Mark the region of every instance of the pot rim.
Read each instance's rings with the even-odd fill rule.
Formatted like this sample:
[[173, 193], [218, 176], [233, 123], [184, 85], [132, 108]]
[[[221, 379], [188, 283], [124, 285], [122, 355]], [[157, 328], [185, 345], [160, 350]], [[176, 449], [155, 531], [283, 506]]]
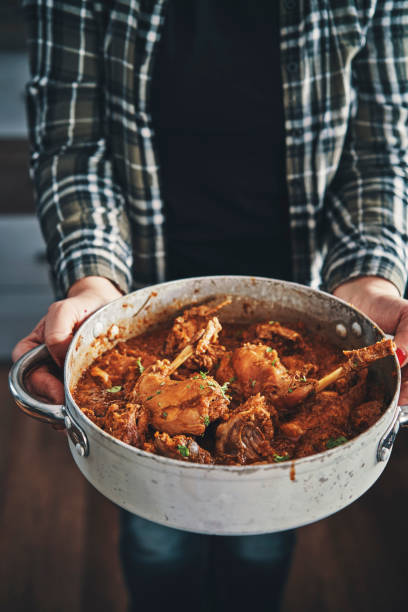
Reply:
[[[331, 458], [339, 456], [356, 444], [362, 442], [371, 435], [373, 429], [378, 428], [383, 434], [382, 423], [389, 420], [389, 413], [392, 409], [396, 416], [399, 410], [397, 402], [401, 381], [401, 371], [396, 355], [393, 356], [397, 374], [397, 383], [395, 392], [383, 414], [370, 428], [337, 447], [309, 455], [305, 457], [292, 459], [277, 463], [254, 464], [244, 465], [212, 465], [200, 464], [167, 457], [148, 452], [128, 444], [116, 438], [99, 427], [80, 409], [72, 396], [70, 387], [68, 383], [69, 374], [68, 367], [71, 355], [84, 327], [90, 325], [92, 320], [103, 311], [108, 310], [116, 303], [128, 298], [139, 291], [144, 290], [154, 291], [159, 288], [186, 281], [196, 281], [212, 279], [231, 278], [259, 281], [274, 281], [279, 280], [265, 277], [238, 275], [212, 275], [201, 277], [192, 277], [159, 283], [137, 289], [122, 296], [98, 309], [83, 322], [76, 332], [71, 341], [66, 357], [64, 367], [64, 384], [66, 400], [65, 408], [70, 416], [83, 420], [93, 433], [102, 438], [109, 446], [113, 442], [116, 446], [143, 458], [150, 459], [168, 466], [181, 467], [191, 470], [201, 469], [207, 472], [251, 473], [255, 471], [265, 472], [272, 469], [286, 471], [296, 464], [296, 469], [316, 463], [321, 462], [323, 457]], [[347, 302], [329, 293], [290, 281], [278, 281], [299, 288], [303, 291], [317, 293], [340, 303], [362, 316], [373, 326], [383, 339], [387, 336], [372, 319]], [[71, 408], [75, 414], [71, 416]]]

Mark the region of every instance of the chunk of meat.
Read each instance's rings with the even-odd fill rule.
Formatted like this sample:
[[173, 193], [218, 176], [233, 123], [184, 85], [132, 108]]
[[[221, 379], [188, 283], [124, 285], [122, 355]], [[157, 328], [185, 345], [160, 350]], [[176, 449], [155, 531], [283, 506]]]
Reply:
[[367, 367], [367, 365], [375, 361], [394, 354], [396, 349], [396, 345], [392, 339], [384, 339], [369, 346], [349, 351], [347, 350], [342, 351], [348, 360], [346, 364], [343, 365], [344, 368], [357, 369]]
[[186, 346], [192, 342], [199, 331], [206, 327], [206, 331], [197, 344], [194, 356], [187, 361], [185, 365], [191, 369], [204, 368], [208, 370], [212, 369], [216, 362], [218, 362], [224, 350], [223, 346], [219, 344], [218, 337], [222, 327], [217, 317], [213, 316], [219, 309], [232, 301], [229, 297], [223, 300], [213, 301], [205, 305], [197, 306], [191, 308], [184, 311], [182, 315], [176, 318], [165, 342], [165, 350], [166, 354], [174, 354], [180, 351]]
[[259, 392], [274, 396], [286, 393], [293, 379], [279, 359], [278, 354], [275, 350], [260, 344], [245, 343], [242, 347], [234, 350], [231, 357], [231, 363], [235, 378], [239, 383], [243, 393], [246, 398]]
[[148, 428], [149, 418], [148, 412], [139, 404], [127, 403], [124, 408], [120, 408], [118, 404], [111, 404], [104, 418], [103, 427], [106, 432], [128, 444], [139, 448], [143, 448]]
[[229, 400], [220, 385], [211, 377], [203, 373], [184, 380], [172, 380], [166, 376], [168, 362], [159, 362], [146, 370], [140, 377], [135, 387], [134, 397], [147, 408], [154, 428], [172, 435], [181, 434], [202, 435], [211, 422], [221, 417], [228, 409]]
[[302, 350], [304, 347], [304, 341], [301, 335], [294, 330], [283, 326], [278, 321], [267, 321], [269, 322], [260, 323], [250, 326], [245, 334], [244, 338], [249, 341], [255, 342], [257, 340], [266, 341], [270, 341], [273, 347], [277, 349], [280, 354], [290, 354], [297, 350]]
[[330, 439], [347, 438], [349, 434], [349, 421], [353, 410], [364, 401], [366, 390], [365, 382], [368, 372], [364, 370], [358, 373], [358, 382], [343, 395], [339, 395], [336, 391], [324, 391], [306, 401], [298, 407], [298, 412], [295, 418], [280, 425], [280, 433], [291, 440], [299, 443], [296, 449], [296, 456], [302, 457], [311, 454], [327, 450], [327, 441]]
[[289, 389], [289, 393], [280, 398], [281, 404], [287, 408], [294, 408], [295, 406], [304, 402], [310, 397], [326, 388], [333, 388], [336, 392], [347, 393], [353, 389], [355, 394], [356, 390], [355, 387], [361, 382], [366, 380], [368, 371], [363, 362], [350, 363], [350, 360], [319, 380], [308, 380], [303, 383], [295, 380], [293, 388]]
[[329, 391], [325, 391], [320, 394], [301, 407], [295, 418], [287, 422], [280, 425], [280, 432], [292, 440], [298, 440], [307, 432], [315, 428], [326, 429], [332, 425], [346, 429], [350, 411], [350, 407], [349, 403], [345, 403], [341, 397], [335, 392]]
[[285, 356], [281, 358], [283, 364], [287, 369], [290, 373], [294, 375], [295, 379], [300, 380], [311, 377], [315, 377], [319, 369], [317, 365], [313, 363], [309, 362], [305, 362], [304, 357], [297, 355], [292, 355], [288, 356]]
[[233, 366], [232, 362], [232, 358], [233, 352], [229, 351], [223, 354], [220, 360], [216, 373], [216, 377], [218, 381], [222, 384], [225, 382], [229, 382], [230, 385], [237, 382], [236, 375]]
[[183, 460], [201, 464], [213, 464], [214, 460], [209, 452], [199, 446], [197, 442], [193, 438], [182, 435], [177, 435], [172, 437], [165, 433], [156, 432], [154, 438], [154, 450], [160, 455], [175, 459]]
[[91, 376], [97, 379], [107, 388], [108, 388], [112, 387], [112, 383], [109, 374], [104, 370], [97, 366], [93, 366], [90, 371]]
[[242, 405], [224, 422], [218, 425], [216, 432], [216, 452], [217, 460], [224, 463], [239, 463], [243, 465], [255, 462], [272, 455], [273, 451], [270, 442], [274, 434], [274, 428], [266, 405], [265, 398], [258, 394], [249, 399]]
[[349, 403], [332, 391], [325, 391], [314, 398], [313, 405], [307, 408], [303, 407], [298, 415], [291, 421], [281, 425], [280, 432], [292, 441], [297, 442], [295, 454], [297, 457], [301, 457], [318, 452], [322, 452], [328, 448], [327, 444], [329, 440], [347, 439], [349, 429], [348, 423], [351, 407]]

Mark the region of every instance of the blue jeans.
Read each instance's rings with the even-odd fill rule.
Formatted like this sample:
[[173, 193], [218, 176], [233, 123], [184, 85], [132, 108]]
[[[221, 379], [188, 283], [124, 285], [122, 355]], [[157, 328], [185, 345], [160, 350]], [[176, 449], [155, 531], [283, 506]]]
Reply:
[[210, 536], [181, 531], [156, 524], [121, 510], [121, 523], [120, 550], [126, 580], [130, 596], [130, 611], [140, 612], [144, 609], [154, 612], [178, 612], [189, 609], [199, 612], [238, 612], [254, 608], [259, 612], [265, 611], [273, 612], [278, 610], [291, 559], [295, 538], [294, 531], [252, 536]]

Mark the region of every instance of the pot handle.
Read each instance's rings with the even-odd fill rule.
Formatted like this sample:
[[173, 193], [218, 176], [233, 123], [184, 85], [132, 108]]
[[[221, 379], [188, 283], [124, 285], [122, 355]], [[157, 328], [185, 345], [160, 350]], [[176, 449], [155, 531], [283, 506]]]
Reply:
[[32, 349], [26, 353], [15, 362], [11, 368], [9, 375], [9, 387], [12, 395], [17, 405], [27, 414], [37, 420], [66, 428], [69, 436], [80, 456], [87, 456], [89, 452], [88, 439], [82, 430], [68, 413], [64, 405], [50, 404], [41, 401], [29, 394], [25, 386], [25, 377], [31, 370], [40, 366], [48, 362], [53, 362], [46, 345], [42, 344]]
[[399, 419], [400, 427], [404, 428], [408, 428], [408, 405], [404, 406], [400, 406], [400, 417]]
[[397, 413], [393, 421], [381, 439], [377, 449], [377, 459], [379, 462], [386, 461], [389, 457], [396, 437], [400, 427], [403, 428], [408, 428], [408, 406], [399, 406]]
[[9, 374], [9, 387], [16, 403], [24, 412], [35, 419], [55, 425], [64, 425], [65, 414], [63, 405], [54, 405], [43, 402], [37, 399], [28, 393], [25, 384], [25, 376], [32, 370], [48, 362], [53, 361], [45, 344], [43, 344], [30, 350], [17, 360], [12, 367]]

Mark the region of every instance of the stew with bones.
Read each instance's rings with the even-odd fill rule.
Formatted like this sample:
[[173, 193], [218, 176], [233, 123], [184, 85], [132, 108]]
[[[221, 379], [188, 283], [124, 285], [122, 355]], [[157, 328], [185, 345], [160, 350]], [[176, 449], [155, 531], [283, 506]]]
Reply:
[[98, 426], [123, 442], [152, 453], [193, 463], [239, 465], [280, 462], [313, 454], [341, 445], [367, 429], [382, 415], [386, 404], [384, 388], [369, 372], [368, 363], [393, 353], [395, 347], [391, 340], [384, 340], [366, 348], [344, 352], [307, 330], [302, 323], [287, 325], [271, 320], [249, 324], [221, 324], [216, 314], [230, 299], [189, 308], [166, 325], [119, 343], [101, 356], [84, 372], [73, 393], [75, 400], [84, 413]]

